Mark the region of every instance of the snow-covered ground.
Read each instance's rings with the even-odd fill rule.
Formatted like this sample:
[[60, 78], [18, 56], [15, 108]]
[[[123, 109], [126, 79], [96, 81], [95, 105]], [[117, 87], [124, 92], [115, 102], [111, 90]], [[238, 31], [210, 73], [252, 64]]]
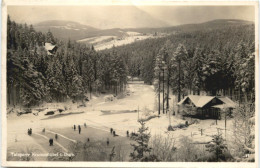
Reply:
[[[126, 131], [132, 132], [133, 131], [137, 131], [140, 126], [138, 122], [138, 118], [145, 118], [145, 115], [157, 115], [157, 110], [155, 103], [156, 97], [153, 86], [142, 84], [129, 84], [127, 88], [130, 94], [130, 95], [120, 99], [116, 99], [113, 101], [106, 102], [104, 96], [94, 97], [91, 101], [87, 103], [87, 107], [83, 107], [77, 108], [78, 104], [70, 102], [62, 103], [54, 103], [44, 104], [44, 108], [49, 108], [42, 112], [40, 112], [38, 116], [31, 114], [26, 114], [19, 116], [12, 114], [8, 115], [7, 122], [7, 129], [8, 137], [7, 142], [8, 148], [18, 150], [27, 146], [33, 146], [38, 147], [43, 151], [47, 149], [42, 148], [39, 142], [27, 135], [27, 129], [32, 128], [34, 133], [40, 133], [44, 127], [47, 130], [54, 130], [66, 128], [70, 128], [74, 125], [83, 125], [85, 122], [89, 127], [108, 132], [111, 127], [121, 136], [126, 136]], [[218, 121], [217, 125], [215, 124], [215, 120], [199, 120], [199, 123], [191, 125], [187, 128], [168, 132], [167, 129], [169, 122], [173, 125], [182, 124], [186, 122], [180, 117], [171, 115], [169, 121], [169, 115], [161, 114], [161, 117], [154, 118], [146, 122], [146, 126], [148, 126], [152, 136], [157, 135], [166, 137], [170, 134], [173, 139], [174, 137], [176, 144], [182, 136], [190, 136], [194, 141], [203, 142], [207, 142], [211, 140], [210, 135], [217, 134], [217, 128], [224, 129], [224, 120]], [[65, 106], [69, 109], [59, 114], [45, 116], [45, 113], [51, 109], [64, 108]], [[114, 113], [108, 114], [103, 113], [102, 111], [115, 111]], [[230, 119], [227, 123], [228, 127], [226, 128], [231, 128], [232, 121], [231, 123]], [[203, 135], [201, 135], [200, 127], [203, 129]], [[227, 131], [228, 134], [231, 131]]]
[[95, 37], [87, 38], [80, 40], [76, 41], [79, 42], [86, 42], [92, 44], [104, 41], [104, 40], [113, 39], [111, 38], [116, 38], [116, 36], [98, 36], [100, 37]]
[[142, 33], [129, 31], [125, 33], [129, 34], [127, 35], [133, 36], [140, 35]]
[[88, 38], [87, 38], [79, 40], [77, 41], [83, 43], [93, 44], [96, 50], [102, 50], [111, 48], [114, 46], [120, 46], [136, 42], [136, 41], [143, 40], [150, 38], [157, 38], [161, 36], [145, 35], [141, 35], [140, 33], [136, 32], [132, 32], [128, 31], [130, 32], [126, 32], [126, 35], [122, 37], [112, 36], [100, 36]]
[[99, 44], [98, 43], [95, 47], [96, 50], [102, 50], [112, 48], [113, 46], [117, 47], [115, 46], [120, 46], [132, 43], [140, 40], [144, 40], [150, 38], [155, 38], [151, 35], [147, 35], [145, 36], [139, 35], [135, 35], [137, 36], [127, 36], [123, 38], [111, 40], [111, 41], [106, 42]]

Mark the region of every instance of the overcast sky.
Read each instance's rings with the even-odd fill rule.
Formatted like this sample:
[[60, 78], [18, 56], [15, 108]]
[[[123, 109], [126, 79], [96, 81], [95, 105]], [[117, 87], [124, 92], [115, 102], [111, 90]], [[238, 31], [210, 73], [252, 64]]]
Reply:
[[239, 19], [251, 21], [254, 21], [254, 6], [47, 6], [8, 6], [8, 13], [11, 17], [12, 20], [21, 23], [36, 24], [43, 21], [52, 20], [65, 20], [77, 22], [102, 29], [110, 28], [145, 27], [152, 27], [169, 26], [192, 23], [199, 23], [216, 19]]

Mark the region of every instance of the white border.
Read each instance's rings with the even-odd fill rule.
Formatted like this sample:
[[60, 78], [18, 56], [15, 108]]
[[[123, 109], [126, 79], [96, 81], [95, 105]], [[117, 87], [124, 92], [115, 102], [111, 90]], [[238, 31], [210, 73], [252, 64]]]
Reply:
[[[144, 1], [136, 0], [129, 1], [125, 0], [80, 0], [21, 0], [2, 0], [2, 47], [1, 74], [2, 72], [1, 85], [2, 92], [1, 95], [2, 127], [2, 166], [25, 167], [93, 167], [159, 167], [194, 167], [209, 168], [207, 167], [216, 168], [220, 167], [231, 168], [242, 168], [257, 167], [259, 160], [258, 152], [259, 147], [258, 128], [258, 119], [259, 107], [258, 103], [259, 97], [259, 82], [258, 84], [259, 76], [259, 56], [259, 52], [258, 48], [259, 44], [258, 37], [258, 1], [231, 1], [227, 2], [223, 1], [178, 1], [161, 1], [155, 0], [151, 1], [143, 0]], [[7, 7], [12, 5], [18, 5], [55, 6], [67, 6], [74, 5], [72, 6], [87, 5], [154, 5], [167, 6], [171, 5], [178, 6], [189, 6], [187, 5], [196, 6], [228, 6], [251, 5], [255, 6], [255, 37], [256, 57], [255, 61], [256, 69], [255, 67], [256, 76], [255, 74], [256, 102], [256, 123], [255, 127], [256, 143], [256, 150], [255, 159], [256, 159], [254, 163], [236, 162], [223, 162], [217, 163], [201, 162], [155, 162], [157, 163], [149, 162], [90, 162], [49, 162], [45, 161], [41, 162], [35, 161], [31, 162], [13, 161], [6, 161], [7, 142], [6, 141], [7, 134], [6, 105], [6, 85], [6, 39]]]

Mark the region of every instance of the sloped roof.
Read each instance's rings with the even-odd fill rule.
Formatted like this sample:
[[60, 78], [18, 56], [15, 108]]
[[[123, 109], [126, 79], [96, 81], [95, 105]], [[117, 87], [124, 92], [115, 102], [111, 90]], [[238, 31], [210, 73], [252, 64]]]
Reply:
[[48, 52], [49, 51], [53, 50], [56, 46], [51, 44], [52, 43], [45, 43], [45, 48]]
[[185, 96], [183, 100], [182, 100], [176, 105], [180, 105], [182, 104], [189, 98], [193, 104], [197, 107], [203, 107], [208, 103], [215, 98], [219, 99], [223, 104], [215, 105], [211, 107], [218, 108], [234, 108], [238, 105], [237, 104], [227, 97], [222, 97], [208, 96], [192, 95], [187, 95], [189, 96]]
[[229, 98], [227, 97], [218, 97], [218, 99], [222, 101], [224, 104], [222, 106], [218, 105], [212, 107], [219, 108], [234, 108], [238, 105], [236, 103]]
[[191, 95], [184, 97], [184, 99], [179, 102], [178, 105], [179, 105], [183, 104], [186, 99], [189, 98], [196, 107], [202, 107], [204, 106], [211, 101], [211, 100], [215, 98], [215, 96], [204, 96], [194, 95]]

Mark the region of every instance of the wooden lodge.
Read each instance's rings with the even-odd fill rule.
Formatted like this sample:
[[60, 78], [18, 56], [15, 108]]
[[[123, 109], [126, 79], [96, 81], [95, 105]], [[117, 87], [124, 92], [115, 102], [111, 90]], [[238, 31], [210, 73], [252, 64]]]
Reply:
[[227, 115], [231, 114], [232, 110], [232, 109], [236, 108], [237, 104], [227, 97], [206, 96], [195, 95], [190, 95], [185, 97], [177, 104], [186, 116], [187, 115], [192, 116], [200, 118], [208, 118], [221, 119], [221, 115], [222, 117], [224, 112], [225, 114], [223, 115]]

